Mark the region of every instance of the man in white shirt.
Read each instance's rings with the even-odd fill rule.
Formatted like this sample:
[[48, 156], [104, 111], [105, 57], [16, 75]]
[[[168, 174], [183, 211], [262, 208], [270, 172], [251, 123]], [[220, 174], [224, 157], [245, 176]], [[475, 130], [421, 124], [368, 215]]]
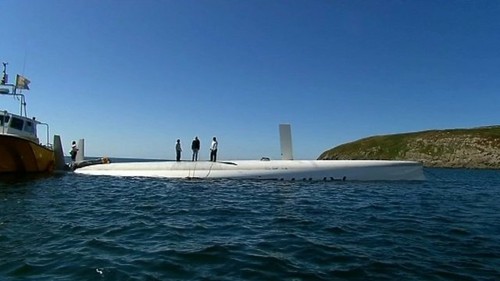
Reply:
[[216, 162], [217, 155], [218, 143], [215, 136], [213, 139], [210, 148], [210, 161]]

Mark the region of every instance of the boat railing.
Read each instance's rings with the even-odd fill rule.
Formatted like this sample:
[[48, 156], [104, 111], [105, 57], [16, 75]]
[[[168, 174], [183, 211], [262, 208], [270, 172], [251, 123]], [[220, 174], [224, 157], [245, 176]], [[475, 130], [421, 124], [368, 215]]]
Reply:
[[44, 145], [48, 147], [48, 148], [52, 148], [52, 144], [49, 141], [50, 137], [49, 137], [50, 135], [49, 124], [41, 122], [36, 121], [37, 125], [41, 125], [46, 126], [46, 140], [45, 144], [41, 143]]

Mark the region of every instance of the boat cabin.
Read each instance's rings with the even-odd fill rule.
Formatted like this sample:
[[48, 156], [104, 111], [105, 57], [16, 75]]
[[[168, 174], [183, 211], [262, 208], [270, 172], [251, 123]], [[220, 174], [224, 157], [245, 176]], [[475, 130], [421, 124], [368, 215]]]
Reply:
[[37, 124], [43, 124], [33, 119], [15, 114], [10, 113], [6, 111], [0, 111], [0, 134], [7, 134], [19, 136], [30, 140], [39, 144], [39, 140], [37, 136]]
[[[5, 96], [14, 96], [20, 98], [21, 110], [20, 114], [16, 114], [9, 112], [6, 110], [0, 110], [0, 135], [10, 135], [19, 137], [47, 147], [51, 147], [49, 140], [49, 129], [48, 124], [37, 121], [35, 118], [29, 118], [26, 113], [26, 104], [24, 95], [17, 92], [16, 86], [12, 84], [0, 84], [0, 95]], [[47, 135], [47, 139], [45, 143], [40, 143], [37, 133], [37, 125], [42, 125], [46, 126]]]

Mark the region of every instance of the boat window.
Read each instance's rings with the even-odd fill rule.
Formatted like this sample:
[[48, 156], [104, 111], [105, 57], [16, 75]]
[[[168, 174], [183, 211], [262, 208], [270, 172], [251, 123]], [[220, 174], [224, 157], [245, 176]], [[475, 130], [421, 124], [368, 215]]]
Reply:
[[34, 127], [32, 122], [28, 121], [27, 121], [25, 125], [24, 131], [32, 133], [34, 133]]
[[10, 120], [10, 116], [6, 115], [0, 115], [0, 126], [5, 126], [3, 125], [8, 124], [9, 120]]
[[23, 125], [24, 123], [22, 119], [17, 118], [13, 117], [11, 122], [10, 127], [18, 130], [22, 130], [23, 129]]
[[0, 126], [4, 126], [4, 125], [8, 124], [9, 120], [10, 120], [10, 116], [8, 115], [2, 115], [4, 114], [0, 115]]

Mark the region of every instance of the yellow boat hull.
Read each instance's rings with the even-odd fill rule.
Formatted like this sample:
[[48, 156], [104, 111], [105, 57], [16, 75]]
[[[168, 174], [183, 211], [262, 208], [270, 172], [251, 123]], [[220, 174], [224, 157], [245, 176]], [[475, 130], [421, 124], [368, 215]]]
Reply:
[[12, 135], [0, 135], [0, 173], [23, 173], [46, 172], [53, 172], [55, 165], [55, 156], [53, 150], [41, 145], [20, 137]]

